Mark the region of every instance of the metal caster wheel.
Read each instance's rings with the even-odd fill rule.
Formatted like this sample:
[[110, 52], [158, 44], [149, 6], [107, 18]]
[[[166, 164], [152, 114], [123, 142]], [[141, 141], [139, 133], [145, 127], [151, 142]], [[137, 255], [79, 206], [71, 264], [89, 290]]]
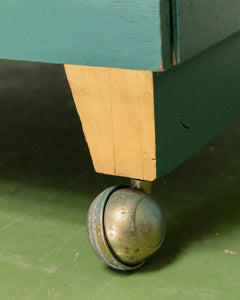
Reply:
[[145, 192], [142, 188], [143, 187], [137, 180], [134, 188], [119, 186], [112, 187], [105, 190], [95, 199], [90, 208], [88, 216], [88, 227], [89, 239], [93, 249], [98, 257], [109, 266], [121, 270], [133, 270], [138, 268], [143, 265], [146, 259], [159, 249], [163, 241], [165, 232], [165, 227], [161, 211], [157, 204], [153, 200], [150, 195]]

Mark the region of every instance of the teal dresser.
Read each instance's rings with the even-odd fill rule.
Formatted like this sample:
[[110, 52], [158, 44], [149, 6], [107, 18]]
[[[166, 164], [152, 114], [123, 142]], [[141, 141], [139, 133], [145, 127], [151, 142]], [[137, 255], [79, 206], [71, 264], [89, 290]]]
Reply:
[[[137, 1], [97, 0], [66, 0], [36, 1], [24, 0], [22, 1], [5, 1], [1, 4], [0, 17], [0, 58], [5, 59], [64, 64], [66, 73], [87, 141], [95, 170], [100, 173], [133, 178], [133, 188], [126, 189], [114, 188], [106, 191], [96, 199], [89, 212], [89, 228], [90, 240], [96, 253], [108, 264], [119, 269], [133, 269], [140, 266], [151, 253], [147, 249], [159, 249], [164, 236], [164, 228], [161, 212], [157, 210], [148, 198], [149, 182], [167, 174], [183, 162], [225, 128], [240, 118], [240, 0], [141, 0]], [[138, 226], [133, 222], [140, 222], [142, 227], [151, 229], [146, 237], [143, 229], [139, 235], [146, 239], [143, 249], [138, 245], [139, 241], [135, 231], [128, 237], [129, 228], [117, 239], [121, 246], [107, 234], [116, 225], [120, 234], [123, 225], [115, 224], [116, 218], [110, 221], [104, 215], [108, 200], [119, 192], [121, 197], [135, 198], [135, 205], [139, 205], [139, 198], [149, 200], [139, 213], [147, 213], [139, 221], [135, 220], [137, 212], [136, 208], [129, 208], [132, 204], [125, 201], [121, 208], [115, 208], [120, 214], [123, 207], [129, 210], [130, 219], [124, 221], [126, 226]], [[122, 246], [130, 250], [123, 254]], [[152, 248], [147, 243], [156, 243]]]

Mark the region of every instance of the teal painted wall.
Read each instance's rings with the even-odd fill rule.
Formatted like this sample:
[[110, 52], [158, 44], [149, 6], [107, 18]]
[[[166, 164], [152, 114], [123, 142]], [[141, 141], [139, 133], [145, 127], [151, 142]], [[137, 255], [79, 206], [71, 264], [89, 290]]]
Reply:
[[215, 136], [232, 123], [240, 118], [240, 34], [237, 34], [198, 56], [163, 73], [154, 73], [154, 87], [155, 109], [157, 156], [157, 175], [162, 176], [167, 174], [207, 143]]
[[52, 0], [48, 1], [42, 0], [35, 1], [29, 0], [1, 1], [0, 18], [0, 58], [57, 63], [73, 64], [147, 70], [158, 70], [162, 63], [162, 35], [161, 28], [169, 33], [169, 29], [165, 29], [169, 21], [165, 20], [165, 24], [161, 24], [159, 15], [169, 16], [168, 0], [135, 0], [131, 1], [123, 0]]

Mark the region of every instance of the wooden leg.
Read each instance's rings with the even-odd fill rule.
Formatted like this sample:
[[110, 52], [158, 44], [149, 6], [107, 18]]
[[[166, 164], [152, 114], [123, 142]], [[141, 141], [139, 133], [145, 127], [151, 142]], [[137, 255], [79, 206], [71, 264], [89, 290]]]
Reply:
[[152, 181], [158, 177], [166, 175], [203, 146], [230, 124], [240, 118], [240, 93], [239, 82], [240, 74], [239, 67], [240, 35], [238, 34], [187, 62], [162, 73], [146, 71], [138, 71], [65, 65], [68, 78], [90, 150], [96, 171], [103, 173], [129, 177], [142, 180]]
[[141, 71], [79, 66], [71, 65], [65, 65], [66, 74], [70, 85], [75, 103], [80, 117], [95, 169], [97, 172], [114, 175], [122, 176], [151, 181], [156, 178], [156, 156], [155, 133], [154, 108], [153, 83], [153, 74], [149, 71]]

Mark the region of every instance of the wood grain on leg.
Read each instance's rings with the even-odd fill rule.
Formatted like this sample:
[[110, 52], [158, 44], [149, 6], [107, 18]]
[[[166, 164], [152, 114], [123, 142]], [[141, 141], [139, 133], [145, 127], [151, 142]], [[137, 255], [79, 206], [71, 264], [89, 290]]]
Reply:
[[79, 115], [81, 119], [84, 132], [90, 151], [95, 169], [98, 172], [108, 174], [128, 177], [151, 181], [156, 178], [156, 157], [155, 134], [154, 108], [153, 87], [153, 79], [152, 72], [148, 71], [139, 71], [69, 65], [65, 65], [65, 69]]

